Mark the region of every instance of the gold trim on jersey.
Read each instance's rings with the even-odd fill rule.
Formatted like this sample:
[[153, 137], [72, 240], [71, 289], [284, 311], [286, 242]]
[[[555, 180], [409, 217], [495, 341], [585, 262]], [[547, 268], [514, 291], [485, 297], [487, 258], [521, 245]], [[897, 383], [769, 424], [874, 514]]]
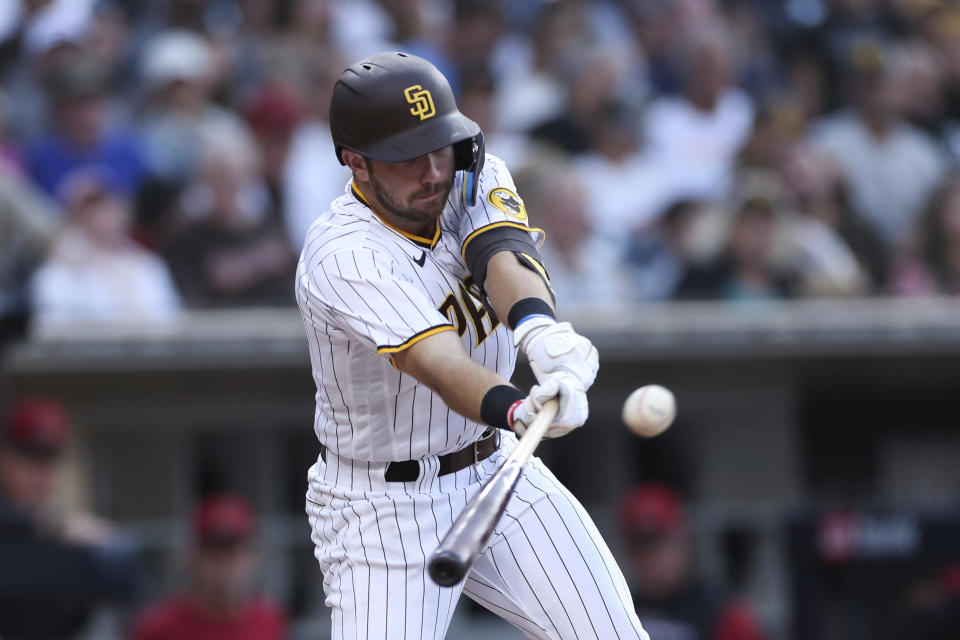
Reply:
[[541, 276], [549, 287], [550, 283], [550, 280], [541, 262], [533, 257], [525, 253], [520, 252], [520, 256], [524, 257], [529, 262], [531, 267], [535, 269]]
[[482, 233], [495, 228], [502, 227], [511, 227], [530, 232], [530, 231], [543, 233], [543, 230], [535, 227], [530, 227], [524, 224], [506, 221], [500, 221], [479, 228], [470, 233], [463, 242], [461, 248], [461, 255], [464, 261], [466, 261], [466, 249], [469, 243], [476, 237]]
[[428, 238], [407, 232], [397, 227], [386, 220], [372, 207], [367, 199], [362, 193], [355, 183], [351, 181], [351, 190], [354, 196], [374, 212], [380, 222], [392, 230], [400, 234], [413, 242], [419, 246], [426, 248], [433, 249], [439, 241], [441, 234], [441, 228], [439, 218], [436, 222], [436, 228], [432, 238]]
[[441, 325], [429, 328], [412, 336], [399, 345], [393, 346], [381, 346], [377, 348], [377, 354], [392, 354], [406, 349], [423, 339], [441, 332], [451, 330], [456, 330], [455, 326], [449, 325]]

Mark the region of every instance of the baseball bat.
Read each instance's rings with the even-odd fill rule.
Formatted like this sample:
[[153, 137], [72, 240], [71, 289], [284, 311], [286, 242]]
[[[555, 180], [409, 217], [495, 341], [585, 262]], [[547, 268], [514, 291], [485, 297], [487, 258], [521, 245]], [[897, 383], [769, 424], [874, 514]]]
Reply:
[[556, 398], [545, 402], [519, 441], [517, 446], [501, 467], [469, 503], [458, 517], [431, 556], [428, 565], [430, 576], [439, 586], [451, 586], [460, 582], [476, 560], [488, 540], [505, 509], [522, 470], [554, 419], [558, 409]]

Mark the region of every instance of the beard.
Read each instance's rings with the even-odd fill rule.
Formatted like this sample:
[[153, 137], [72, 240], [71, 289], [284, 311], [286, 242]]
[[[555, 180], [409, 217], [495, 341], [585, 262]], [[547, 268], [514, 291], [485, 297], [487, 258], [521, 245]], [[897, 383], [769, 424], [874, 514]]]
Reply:
[[[439, 218], [442, 213], [454, 182], [454, 176], [451, 175], [450, 179], [439, 184], [423, 188], [410, 196], [407, 203], [402, 202], [388, 193], [374, 174], [372, 165], [368, 163], [369, 180], [372, 190], [380, 205], [390, 214], [400, 220], [417, 223], [426, 223], [434, 221]], [[420, 207], [414, 206], [409, 203], [416, 199], [439, 192], [443, 195], [433, 202]]]

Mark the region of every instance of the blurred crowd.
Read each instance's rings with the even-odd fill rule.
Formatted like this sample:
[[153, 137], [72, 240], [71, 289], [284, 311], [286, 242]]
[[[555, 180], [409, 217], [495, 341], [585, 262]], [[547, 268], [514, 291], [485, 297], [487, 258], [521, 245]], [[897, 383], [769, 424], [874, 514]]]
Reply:
[[347, 63], [372, 52], [397, 49], [427, 57], [448, 76], [464, 112], [483, 126], [489, 151], [509, 162], [534, 224], [548, 231], [547, 264], [562, 305], [696, 298], [736, 300], [815, 296], [954, 294], [960, 289], [960, 9], [948, 0], [574, 0], [511, 2], [452, 0], [10, 0], [0, 6], [0, 319], [4, 332], [21, 330], [31, 316], [44, 320], [169, 318], [181, 309], [291, 304], [294, 264], [308, 225], [343, 189], [350, 175], [336, 162], [326, 121], [331, 84]]
[[280, 640], [287, 637], [287, 616], [281, 608], [260, 596], [258, 557], [254, 543], [256, 536], [256, 516], [248, 501], [239, 495], [218, 492], [200, 497], [190, 519], [190, 540], [186, 550], [186, 573], [179, 591], [165, 595], [150, 586], [156, 582], [156, 567], [148, 567], [138, 541], [115, 525], [69, 504], [62, 487], [68, 474], [72, 421], [65, 407], [53, 397], [39, 396], [19, 399], [0, 427], [0, 637], [16, 640], [88, 638], [129, 638], [133, 640]]

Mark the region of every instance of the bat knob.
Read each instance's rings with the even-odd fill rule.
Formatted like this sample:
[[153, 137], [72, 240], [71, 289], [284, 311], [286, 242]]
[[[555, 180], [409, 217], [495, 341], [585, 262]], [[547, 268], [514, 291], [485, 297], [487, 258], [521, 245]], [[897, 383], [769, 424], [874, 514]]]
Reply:
[[428, 569], [431, 576], [435, 583], [441, 586], [452, 586], [458, 583], [464, 578], [466, 571], [466, 567], [462, 559], [458, 555], [451, 551], [441, 551], [434, 553], [431, 557], [428, 565]]

